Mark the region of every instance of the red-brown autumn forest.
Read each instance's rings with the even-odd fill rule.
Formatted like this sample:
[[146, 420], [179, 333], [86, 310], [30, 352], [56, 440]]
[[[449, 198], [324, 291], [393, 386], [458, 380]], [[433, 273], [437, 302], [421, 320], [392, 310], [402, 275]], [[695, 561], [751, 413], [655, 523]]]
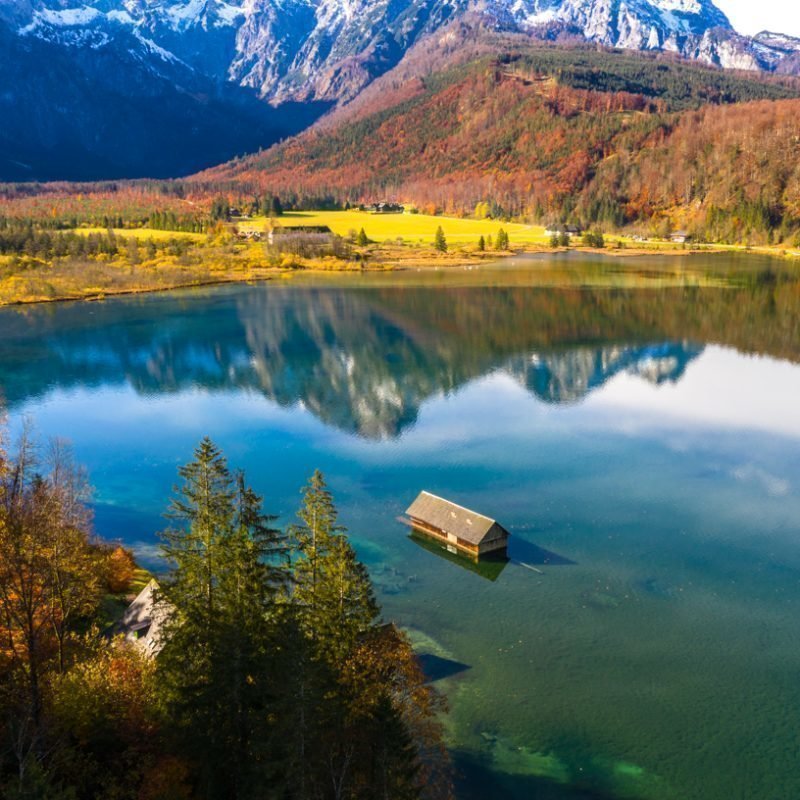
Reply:
[[251, 205], [260, 198], [278, 195], [286, 208], [334, 207], [381, 199], [397, 199], [431, 212], [471, 214], [477, 203], [488, 203], [494, 215], [544, 222], [572, 220], [609, 229], [628, 227], [657, 230], [669, 225], [685, 227], [709, 241], [795, 244], [800, 227], [800, 82], [725, 72], [662, 57], [540, 47], [497, 57], [486, 57], [420, 77], [407, 71], [399, 78], [386, 78], [381, 86], [317, 127], [259, 154], [241, 158], [184, 180], [7, 186], [0, 189], [0, 216], [41, 220], [112, 222], [119, 219], [145, 221], [153, 211], [174, 215], [184, 227], [207, 217], [213, 199], [224, 195], [229, 203]]

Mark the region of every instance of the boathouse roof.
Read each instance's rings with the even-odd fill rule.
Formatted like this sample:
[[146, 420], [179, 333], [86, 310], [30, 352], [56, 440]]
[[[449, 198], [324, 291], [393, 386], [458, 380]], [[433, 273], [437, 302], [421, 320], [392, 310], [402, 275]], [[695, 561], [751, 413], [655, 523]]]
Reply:
[[455, 535], [460, 539], [471, 544], [479, 545], [495, 526], [505, 532], [495, 520], [423, 490], [407, 510], [406, 514], [413, 520], [417, 520], [441, 531]]

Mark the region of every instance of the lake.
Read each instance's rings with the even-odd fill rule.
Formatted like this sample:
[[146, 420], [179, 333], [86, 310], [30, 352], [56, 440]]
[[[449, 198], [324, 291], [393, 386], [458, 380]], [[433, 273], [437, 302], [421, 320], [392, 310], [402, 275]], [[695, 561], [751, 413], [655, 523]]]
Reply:
[[[92, 475], [97, 533], [133, 546], [144, 564], [158, 569], [156, 538], [177, 472], [203, 434], [211, 436], [265, 497], [267, 510], [291, 522], [304, 482], [316, 467], [325, 472], [359, 553], [371, 571], [385, 614], [408, 629], [432, 678], [449, 699], [448, 729], [461, 798], [785, 799], [800, 797], [800, 295], [800, 283], [769, 262], [723, 257], [625, 261], [554, 257], [513, 261], [479, 270], [311, 278], [76, 304], [72, 303], [0, 311], [0, 385], [14, 433], [29, 415], [41, 435], [68, 437]], [[423, 487], [496, 518], [511, 531], [510, 563], [479, 568], [411, 536], [397, 519]]]

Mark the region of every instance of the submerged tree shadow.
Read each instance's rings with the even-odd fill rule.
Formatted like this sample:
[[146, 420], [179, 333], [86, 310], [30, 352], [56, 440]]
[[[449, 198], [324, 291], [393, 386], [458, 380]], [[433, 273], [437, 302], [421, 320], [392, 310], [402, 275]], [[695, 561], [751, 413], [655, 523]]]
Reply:
[[458, 675], [470, 669], [470, 665], [458, 661], [427, 653], [423, 653], [417, 657], [421, 667], [429, 683]]
[[[495, 768], [486, 756], [468, 750], [456, 749], [451, 752], [454, 771], [456, 794], [459, 800], [485, 800], [489, 798], [502, 798], [506, 800], [590, 800], [619, 800], [619, 793], [599, 780], [597, 786], [587, 785], [587, 779], [576, 778], [575, 782], [564, 783], [545, 776], [504, 772]], [[640, 800], [639, 796], [625, 793], [626, 800]]]

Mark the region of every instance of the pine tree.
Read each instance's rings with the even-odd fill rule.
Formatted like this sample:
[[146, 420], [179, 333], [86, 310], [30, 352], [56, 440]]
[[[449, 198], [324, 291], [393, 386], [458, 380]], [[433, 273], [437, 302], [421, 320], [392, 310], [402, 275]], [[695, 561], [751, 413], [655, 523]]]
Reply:
[[273, 518], [262, 514], [261, 499], [246, 485], [243, 474], [232, 475], [220, 450], [206, 437], [195, 451], [195, 460], [180, 470], [183, 483], [172, 502], [171, 516], [184, 524], [162, 534], [162, 551], [173, 566], [172, 575], [162, 584], [161, 599], [171, 609], [164, 633], [166, 645], [158, 660], [159, 670], [168, 693], [170, 715], [177, 725], [177, 738], [196, 765], [206, 797], [254, 798], [268, 771], [270, 742], [269, 713], [275, 702], [269, 648], [276, 625], [275, 617], [288, 580], [283, 537], [272, 525]]
[[364, 228], [362, 227], [359, 232], [356, 239], [356, 244], [359, 246], [364, 247], [369, 244], [369, 240], [366, 233]]
[[440, 225], [436, 230], [434, 242], [434, 247], [437, 251], [442, 252], [447, 252], [447, 244], [444, 232]]
[[212, 220], [227, 220], [230, 215], [230, 205], [227, 199], [223, 197], [217, 197], [212, 201], [211, 212], [211, 216]]
[[319, 655], [333, 666], [340, 665], [355, 643], [358, 637], [374, 623], [378, 612], [370, 580], [364, 566], [359, 563], [342, 527], [338, 523], [335, 505], [321, 473], [316, 471], [303, 491], [303, 502], [298, 514], [301, 523], [292, 529], [299, 557], [295, 564], [295, 581], [294, 598], [306, 631], [316, 645]]
[[323, 580], [318, 587], [318, 641], [321, 653], [335, 668], [340, 668], [361, 635], [374, 624], [378, 615], [378, 610], [369, 576], [365, 567], [358, 561], [354, 550], [341, 529], [340, 529], [322, 563]]
[[478, 250], [481, 252], [485, 251], [486, 247], [486, 244], [485, 239], [483, 235], [481, 235], [478, 242]]

